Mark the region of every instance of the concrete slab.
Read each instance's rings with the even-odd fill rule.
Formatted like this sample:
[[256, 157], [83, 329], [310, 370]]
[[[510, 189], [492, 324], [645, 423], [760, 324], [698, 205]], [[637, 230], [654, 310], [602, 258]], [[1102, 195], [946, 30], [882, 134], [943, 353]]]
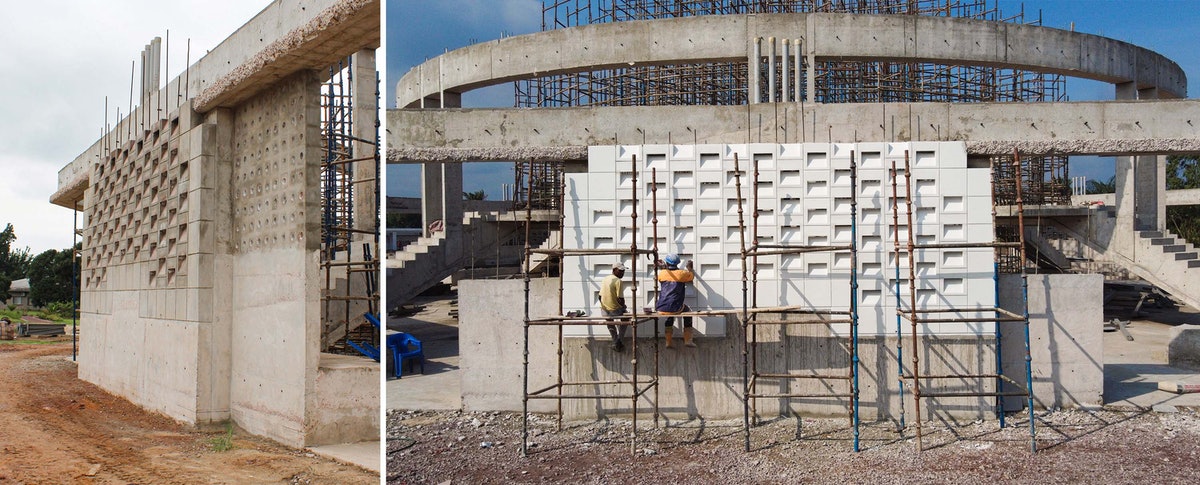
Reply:
[[312, 453], [341, 462], [355, 465], [367, 470], [377, 473], [381, 471], [381, 455], [380, 441], [368, 441], [364, 442], [318, 446], [308, 448]]
[[1129, 341], [1119, 332], [1106, 332], [1104, 336], [1104, 399], [1107, 406], [1126, 407], [1142, 409], [1164, 409], [1168, 406], [1195, 408], [1200, 408], [1200, 394], [1176, 394], [1158, 389], [1158, 381], [1174, 381], [1187, 384], [1200, 384], [1200, 374], [1193, 370], [1169, 366], [1167, 353], [1170, 330], [1176, 325], [1200, 323], [1200, 311], [1181, 306], [1180, 311], [1165, 311], [1149, 313], [1146, 319], [1133, 320], [1127, 328], [1135, 340]]
[[457, 410], [462, 408], [461, 375], [458, 339], [458, 319], [450, 314], [457, 306], [454, 294], [434, 297], [419, 297], [411, 303], [425, 307], [415, 315], [403, 318], [389, 318], [387, 322], [387, 333], [405, 332], [413, 335], [422, 342], [426, 359], [423, 373], [415, 366], [411, 372], [406, 368], [401, 379], [395, 379], [390, 365], [386, 387], [386, 409], [415, 410]]

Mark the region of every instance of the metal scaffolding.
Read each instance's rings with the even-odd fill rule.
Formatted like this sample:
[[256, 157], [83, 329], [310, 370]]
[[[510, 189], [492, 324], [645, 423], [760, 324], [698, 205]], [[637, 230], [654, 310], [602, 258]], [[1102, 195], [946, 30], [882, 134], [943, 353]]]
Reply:
[[[374, 139], [368, 140], [354, 136], [354, 126], [367, 120], [355, 120], [355, 98], [372, 94], [355, 92], [353, 57], [348, 57], [329, 67], [329, 77], [321, 86], [321, 126], [323, 158], [321, 162], [321, 269], [324, 275], [321, 294], [323, 323], [322, 351], [357, 353], [344, 343], [352, 332], [366, 322], [362, 315], [364, 311], [375, 314], [379, 295], [377, 282], [379, 263], [374, 254], [380, 227], [377, 210], [373, 224], [355, 220], [356, 205], [364, 205], [362, 198], [370, 196], [371, 207], [378, 207], [380, 157], [378, 148], [380, 122], [376, 113], [374, 122], [375, 132]], [[367, 325], [367, 331], [357, 333], [355, 337], [378, 348], [378, 336], [373, 327]], [[371, 148], [369, 153], [356, 153], [355, 145]], [[377, 79], [374, 95], [378, 105], [379, 92]]]
[[[814, 93], [804, 93], [797, 101], [825, 103], [871, 102], [1045, 102], [1065, 100], [1065, 76], [986, 66], [959, 66], [929, 63], [873, 61], [822, 61], [813, 68]], [[656, 66], [641, 66], [544, 77], [516, 82], [515, 103], [517, 107], [688, 105], [739, 105], [748, 104], [751, 78], [747, 61]], [[791, 13], [809, 12], [938, 16], [1041, 25], [1041, 17], [1026, 22], [1024, 10], [1016, 15], [1004, 17], [994, 0], [543, 0], [542, 31], [601, 23], [711, 15]], [[761, 68], [779, 76], [785, 71], [780, 63], [762, 63]], [[799, 79], [798, 86], [807, 86], [807, 79]], [[798, 75], [807, 75], [806, 69], [798, 69]], [[785, 94], [776, 99], [791, 101]]]
[[[632, 427], [629, 439], [631, 453], [636, 451], [638, 428], [638, 400], [649, 391], [653, 391], [653, 418], [657, 428], [659, 415], [658, 401], [659, 363], [658, 326], [654, 324], [652, 372], [641, 379], [638, 357], [638, 325], [644, 322], [657, 322], [655, 317], [638, 313], [637, 292], [639, 256], [648, 255], [656, 262], [658, 258], [657, 233], [657, 170], [652, 170], [651, 186], [652, 212], [651, 226], [654, 243], [650, 249], [638, 249], [638, 195], [633, 195], [630, 227], [632, 236], [630, 248], [626, 249], [563, 249], [561, 230], [559, 245], [557, 249], [535, 249], [530, 244], [533, 222], [534, 198], [525, 197], [526, 223], [525, 248], [523, 261], [524, 293], [523, 343], [522, 456], [528, 456], [528, 439], [529, 403], [530, 399], [551, 399], [557, 402], [556, 422], [558, 430], [562, 429], [563, 399], [630, 399], [632, 415]], [[570, 257], [612, 255], [628, 255], [633, 258], [632, 273], [632, 294], [629, 314], [616, 317], [563, 316], [563, 279], [559, 277], [558, 310], [555, 316], [532, 318], [530, 309], [531, 283], [530, 260], [535, 253], [562, 258]], [[564, 326], [609, 325], [631, 327], [632, 351], [630, 378], [593, 381], [566, 381], [563, 376], [564, 358]], [[557, 367], [555, 383], [531, 391], [529, 378], [530, 330], [532, 326], [554, 326], [557, 331]], [[604, 393], [584, 394], [580, 392], [565, 394], [565, 390], [584, 390], [589, 386], [629, 386], [629, 393]], [[535, 177], [526, 177], [526, 193], [535, 193]], [[632, 186], [637, 187], [637, 171], [633, 170]], [[559, 197], [563, 197], [565, 190], [560, 186]], [[635, 167], [637, 162], [635, 155], [633, 162]], [[561, 198], [557, 203], [562, 207]]]
[[[917, 449], [923, 449], [921, 399], [973, 397], [994, 397], [996, 414], [1001, 427], [1005, 427], [1004, 396], [1025, 396], [1029, 422], [1031, 450], [1036, 451], [1036, 425], [1034, 420], [1028, 301], [1028, 283], [1024, 263], [1025, 259], [1023, 227], [1024, 223], [1021, 184], [1014, 184], [1015, 202], [1017, 213], [1016, 242], [1009, 242], [995, 236], [992, 242], [915, 244], [914, 211], [909, 154], [906, 150], [903, 171], [904, 178], [907, 244], [902, 246], [900, 238], [898, 171], [894, 160], [891, 167], [893, 232], [894, 240], [896, 315], [897, 356], [900, 390], [900, 428], [906, 428], [903, 398], [905, 386], [911, 390], [916, 420]], [[995, 305], [989, 308], [929, 308], [919, 303], [916, 282], [918, 260], [926, 250], [949, 249], [954, 248], [992, 248], [997, 258], [994, 263]], [[992, 323], [995, 348], [994, 373], [923, 374], [920, 366], [921, 346], [929, 335], [920, 333], [919, 326], [940, 323]], [[1024, 362], [1025, 380], [1024, 385], [1003, 374], [1002, 343], [1002, 323], [1021, 323], [1024, 328]], [[1017, 251], [1016, 267], [1022, 281], [1021, 313], [1001, 309], [999, 301], [1000, 252], [1007, 249]], [[912, 356], [911, 367], [906, 374], [903, 360], [904, 332], [902, 320], [909, 320]], [[906, 309], [902, 298], [900, 269], [902, 255], [907, 259], [909, 300]], [[935, 387], [935, 382], [949, 380], [960, 382], [975, 381], [978, 387], [956, 390]], [[1021, 179], [1021, 163], [1019, 155], [1014, 153], [1012, 164], [1016, 181]], [[993, 221], [995, 217], [995, 184], [993, 184]], [[924, 381], [934, 390], [923, 389]], [[1006, 390], [1007, 386], [1017, 390]]]
[[[745, 450], [750, 452], [750, 428], [757, 423], [757, 400], [761, 398], [784, 399], [807, 398], [836, 398], [849, 400], [848, 413], [853, 436], [852, 449], [859, 452], [859, 395], [857, 225], [857, 165], [853, 150], [850, 155], [851, 201], [851, 241], [844, 245], [831, 245], [762, 244], [759, 240], [758, 222], [759, 212], [758, 198], [759, 176], [758, 159], [753, 162], [752, 192], [753, 197], [751, 245], [747, 248], [740, 167], [737, 153], [734, 154], [734, 166], [742, 271], [742, 305], [740, 317], [743, 335], [743, 376], [744, 432]], [[801, 306], [787, 306], [760, 308], [757, 303], [758, 279], [758, 257], [765, 256], [801, 255], [821, 252], [848, 252], [850, 256], [849, 307], [845, 310], [831, 308], [823, 309]], [[815, 325], [826, 325], [833, 335], [833, 324], [849, 324], [849, 363], [846, 375], [798, 374], [786, 369], [782, 372], [761, 372], [758, 361], [758, 326], [781, 326], [784, 334], [788, 325]], [[778, 393], [762, 392], [758, 390], [759, 379], [808, 379], [822, 381], [845, 381], [847, 392], [803, 393]], [[757, 316], [766, 314], [785, 315], [802, 315], [809, 318], [803, 320], [759, 320]]]

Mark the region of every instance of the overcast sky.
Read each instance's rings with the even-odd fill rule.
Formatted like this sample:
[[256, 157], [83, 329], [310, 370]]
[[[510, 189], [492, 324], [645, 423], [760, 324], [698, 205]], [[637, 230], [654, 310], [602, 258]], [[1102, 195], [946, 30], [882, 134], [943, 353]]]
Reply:
[[34, 2], [5, 2], [0, 32], [0, 60], [4, 75], [0, 77], [0, 210], [0, 229], [7, 223], [13, 223], [17, 236], [16, 247], [29, 247], [35, 255], [45, 250], [69, 248], [72, 240], [72, 211], [48, 203], [50, 195], [57, 190], [57, 172], [100, 137], [104, 116], [105, 96], [109, 97], [110, 123], [119, 105], [123, 115], [128, 111], [131, 61], [139, 58], [141, 50], [155, 36], [165, 37], [170, 29], [169, 72], [164, 81], [183, 71], [189, 37], [193, 62], [271, 3], [265, 0], [124, 0], [113, 2], [93, 2], [46, 0]]
[[[1197, 46], [1197, 29], [1200, 24], [1200, 0], [1001, 0], [998, 4], [1004, 16], [1010, 17], [1024, 11], [1026, 22], [1041, 19], [1044, 26], [1052, 27], [1079, 31], [1113, 38], [1151, 49], [1177, 62], [1190, 80], [1189, 97], [1196, 97], [1200, 87], [1200, 50]], [[394, 106], [394, 86], [401, 76], [418, 63], [449, 50], [507, 35], [515, 35], [541, 31], [541, 0], [388, 0], [386, 43], [389, 47], [387, 66], [388, 106]], [[467, 189], [485, 188], [491, 196], [497, 189], [491, 188], [511, 179], [511, 169], [505, 172], [492, 163], [467, 165], [465, 176]], [[388, 166], [388, 195], [419, 196], [415, 166]], [[470, 93], [464, 100], [464, 107], [513, 106], [511, 83]], [[1070, 78], [1067, 84], [1069, 97], [1074, 101], [1113, 99], [1112, 85]], [[1072, 175], [1085, 175], [1091, 178], [1106, 178], [1112, 175], [1114, 162], [1109, 158], [1089, 157], [1072, 161]]]

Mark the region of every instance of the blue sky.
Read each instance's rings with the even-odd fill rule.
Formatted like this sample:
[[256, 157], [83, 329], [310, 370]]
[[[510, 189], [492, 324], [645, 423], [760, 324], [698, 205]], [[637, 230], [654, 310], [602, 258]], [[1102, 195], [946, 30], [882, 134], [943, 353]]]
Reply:
[[[388, 107], [394, 107], [394, 86], [401, 76], [415, 65], [441, 53], [478, 42], [541, 30], [541, 0], [387, 0], [386, 26]], [[1112, 38], [1151, 49], [1177, 62], [1190, 80], [1189, 97], [1196, 97], [1200, 81], [1200, 48], [1196, 47], [1196, 31], [1200, 23], [1200, 0], [1060, 0], [1032, 1], [1000, 0], [998, 6], [1006, 17], [1024, 11], [1027, 22], [1041, 18], [1044, 26], [1080, 31]], [[464, 184], [466, 191], [484, 189], [492, 200], [498, 197], [501, 183], [512, 183], [511, 164], [493, 163], [467, 165], [464, 170]], [[388, 166], [387, 195], [419, 196], [416, 166]], [[463, 106], [472, 107], [512, 106], [511, 85], [505, 85], [467, 93]], [[1068, 96], [1075, 101], [1113, 99], [1112, 87], [1107, 84], [1071, 78], [1067, 83]], [[1072, 160], [1071, 174], [1106, 179], [1113, 174], [1112, 158], [1079, 157]]]

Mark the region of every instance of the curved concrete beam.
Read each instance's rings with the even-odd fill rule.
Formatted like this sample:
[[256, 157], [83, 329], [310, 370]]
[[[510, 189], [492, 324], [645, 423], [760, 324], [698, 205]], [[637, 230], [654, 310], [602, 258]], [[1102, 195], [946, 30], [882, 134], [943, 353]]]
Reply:
[[397, 106], [416, 108], [424, 98], [437, 99], [444, 94], [455, 95], [477, 88], [523, 79], [628, 66], [745, 61], [756, 37], [802, 39], [805, 55], [815, 56], [817, 60], [875, 60], [928, 62], [957, 65], [982, 65], [1062, 74], [1120, 84], [1132, 82], [1137, 89], [1157, 88], [1159, 98], [1186, 98], [1186, 76], [1176, 63], [1152, 51], [1110, 38], [1043, 27], [968, 19], [937, 17], [813, 13], [809, 14], [715, 15], [658, 20], [603, 23], [511, 37], [464, 47], [429, 60], [406, 73], [397, 84]]
[[1021, 153], [1085, 155], [1200, 153], [1200, 100], [1179, 100], [1048, 103], [896, 103], [828, 104], [769, 103], [735, 106], [679, 106], [506, 109], [389, 110], [388, 163], [436, 161], [583, 159], [587, 146], [617, 144], [799, 143], [806, 142], [914, 141], [966, 141], [969, 153], [982, 155]]

